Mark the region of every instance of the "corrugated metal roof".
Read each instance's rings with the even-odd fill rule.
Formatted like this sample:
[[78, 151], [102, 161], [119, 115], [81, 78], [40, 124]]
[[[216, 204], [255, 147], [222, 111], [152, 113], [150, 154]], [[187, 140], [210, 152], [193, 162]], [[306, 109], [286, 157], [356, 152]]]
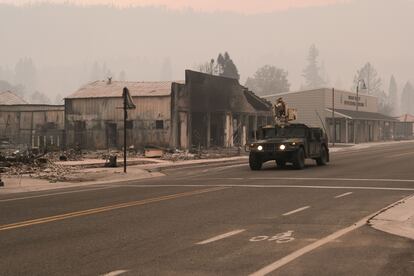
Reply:
[[[138, 82], [116, 81], [112, 81], [109, 84], [108, 81], [97, 81], [86, 85], [82, 87], [77, 91], [65, 98], [71, 99], [80, 98], [99, 98], [118, 97], [122, 97], [122, 92], [124, 87], [128, 88], [132, 97], [165, 96], [171, 95], [171, 87], [173, 82], [169, 81], [161, 82]], [[182, 81], [177, 81], [174, 83], [185, 83]]]
[[27, 102], [20, 97], [13, 93], [9, 91], [3, 91], [5, 92], [0, 92], [0, 105], [10, 105], [23, 104], [27, 104]]
[[[341, 114], [351, 119], [366, 120], [372, 120], [391, 121], [397, 121], [395, 118], [379, 113], [372, 112], [358, 111], [339, 109], [335, 109], [336, 114]], [[326, 109], [330, 112], [332, 112], [332, 109]]]

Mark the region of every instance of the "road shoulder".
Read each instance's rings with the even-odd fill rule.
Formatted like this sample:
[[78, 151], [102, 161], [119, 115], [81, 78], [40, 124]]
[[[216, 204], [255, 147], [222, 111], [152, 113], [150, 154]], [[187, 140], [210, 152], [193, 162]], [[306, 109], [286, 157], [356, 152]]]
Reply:
[[391, 208], [386, 210], [370, 220], [370, 225], [375, 229], [395, 235], [407, 238], [414, 240], [414, 196], [411, 196]]

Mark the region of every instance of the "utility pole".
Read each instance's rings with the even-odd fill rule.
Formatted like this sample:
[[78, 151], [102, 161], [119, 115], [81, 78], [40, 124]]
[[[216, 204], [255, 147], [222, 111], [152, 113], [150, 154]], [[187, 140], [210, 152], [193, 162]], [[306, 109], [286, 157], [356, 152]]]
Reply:
[[336, 89], [332, 88], [332, 114], [333, 136], [333, 144], [332, 142], [333, 147], [335, 146], [336, 138], [336, 130], [335, 113], [335, 90]]
[[[359, 86], [361, 82], [363, 84], [362, 89], [366, 89], [366, 84], [364, 80], [365, 79], [360, 79], [359, 81], [358, 79], [356, 90], [356, 111], [358, 114], [359, 106]], [[354, 118], [353, 126], [354, 124], [354, 144], [356, 144], [357, 135], [356, 134], [357, 129], [356, 122], [357, 122]]]
[[127, 133], [126, 129], [127, 121], [127, 115], [128, 117], [127, 110], [127, 99], [126, 95], [128, 92], [128, 90], [125, 86], [123, 94], [123, 100], [124, 118], [124, 173], [128, 172], [127, 171], [127, 148], [126, 150], [127, 144], [127, 136], [126, 138]]

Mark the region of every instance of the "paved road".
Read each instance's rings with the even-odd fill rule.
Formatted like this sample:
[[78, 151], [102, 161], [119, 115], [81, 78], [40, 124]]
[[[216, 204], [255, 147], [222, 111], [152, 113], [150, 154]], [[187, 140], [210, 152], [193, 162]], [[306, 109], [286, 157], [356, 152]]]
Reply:
[[278, 169], [270, 162], [261, 172], [251, 172], [247, 165], [238, 163], [166, 170], [164, 177], [118, 185], [111, 185], [46, 192], [0, 196], [0, 275], [250, 275], [274, 274], [279, 275], [414, 275], [414, 241], [383, 233], [366, 225], [367, 218], [385, 207], [414, 193], [414, 143], [388, 145], [361, 150], [333, 153], [330, 166], [318, 167], [309, 161], [305, 170]]

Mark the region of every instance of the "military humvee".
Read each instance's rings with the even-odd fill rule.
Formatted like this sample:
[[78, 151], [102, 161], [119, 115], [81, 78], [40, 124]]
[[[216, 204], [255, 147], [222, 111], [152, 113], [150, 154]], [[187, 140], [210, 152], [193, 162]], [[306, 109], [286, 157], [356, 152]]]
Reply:
[[305, 166], [305, 158], [314, 159], [319, 166], [326, 165], [329, 161], [329, 157], [328, 140], [326, 134], [319, 128], [311, 128], [303, 124], [288, 124], [284, 125], [265, 126], [259, 129], [257, 133], [257, 141], [248, 145], [250, 151], [249, 160], [249, 165], [252, 170], [260, 170], [263, 163], [274, 159], [278, 167], [285, 167], [286, 163], [292, 163], [295, 169], [303, 169]]

